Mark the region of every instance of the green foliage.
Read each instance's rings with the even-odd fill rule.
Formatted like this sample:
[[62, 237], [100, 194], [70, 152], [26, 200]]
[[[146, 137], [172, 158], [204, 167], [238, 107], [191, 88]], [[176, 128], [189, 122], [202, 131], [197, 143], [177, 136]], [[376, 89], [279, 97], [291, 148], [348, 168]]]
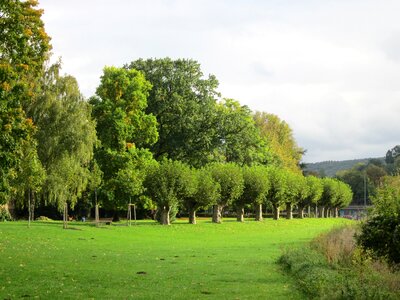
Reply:
[[272, 204], [275, 209], [284, 203], [286, 199], [286, 193], [288, 188], [285, 171], [283, 169], [273, 166], [269, 166], [267, 169], [267, 175], [270, 186], [269, 190], [266, 196], [266, 200]]
[[[314, 163], [306, 163], [306, 172], [315, 172], [321, 175], [318, 177], [334, 177], [338, 172], [352, 169], [355, 166], [359, 164], [366, 164], [371, 160], [367, 158], [365, 159], [344, 160], [342, 161], [326, 161]], [[376, 160], [384, 162], [383, 158], [376, 158]]]
[[334, 229], [333, 231], [318, 237], [312, 241], [311, 245], [307, 245], [300, 248], [287, 249], [278, 261], [288, 273], [296, 279], [297, 283], [306, 295], [307, 298], [318, 299], [397, 299], [400, 291], [397, 287], [392, 284], [396, 282], [396, 275], [384, 269], [375, 269], [373, 264], [369, 263], [365, 258], [359, 258], [357, 250], [354, 246], [354, 229], [345, 228]]
[[93, 108], [92, 114], [97, 122], [96, 127], [101, 144], [96, 148], [95, 157], [102, 173], [103, 183], [100, 194], [105, 206], [111, 208], [124, 208], [132, 201], [137, 202], [140, 195], [144, 192], [143, 183], [147, 166], [152, 163], [152, 155], [145, 147], [150, 146], [156, 142], [158, 135], [156, 129], [156, 120], [154, 116], [144, 113], [147, 106], [147, 98], [151, 85], [139, 71], [112, 67], [106, 67], [101, 78], [101, 82], [97, 90], [97, 96], [91, 98], [90, 103]]
[[217, 104], [218, 126], [217, 124], [219, 138], [221, 142], [217, 154], [220, 158], [221, 161], [234, 162], [240, 165], [250, 165], [260, 163], [265, 163], [270, 159], [270, 155], [264, 141], [261, 139], [258, 128], [256, 127], [253, 119], [251, 110], [246, 106], [241, 106], [240, 103], [232, 99], [224, 99], [223, 101]]
[[297, 145], [293, 136], [292, 130], [286, 122], [282, 120], [280, 120], [278, 116], [262, 112], [255, 112], [254, 117], [255, 123], [260, 132], [262, 138], [270, 150], [269, 150], [272, 154], [274, 164], [288, 169], [294, 172], [300, 173], [299, 166], [304, 150]]
[[220, 185], [220, 196], [217, 202], [218, 205], [223, 207], [231, 204], [242, 195], [244, 186], [244, 182], [242, 173], [241, 168], [237, 165], [233, 163], [214, 163], [207, 166], [209, 170], [214, 181]]
[[249, 167], [244, 167], [242, 171], [243, 172], [244, 186], [243, 193], [238, 199], [235, 204], [238, 206], [242, 207], [247, 204], [264, 204], [266, 196], [270, 187], [269, 180], [267, 174], [267, 168], [264, 166], [253, 166]]
[[156, 159], [160, 160], [164, 157], [185, 162], [193, 166], [201, 166], [214, 159], [212, 153], [220, 143], [217, 133], [215, 104], [216, 102], [218, 82], [215, 76], [211, 75], [207, 78], [203, 78], [199, 63], [193, 60], [187, 60], [183, 59], [173, 60], [169, 58], [159, 59], [137, 60], [130, 63], [126, 68], [139, 70], [145, 75], [146, 79], [150, 81], [153, 87], [150, 92], [146, 112], [153, 115], [157, 118], [159, 138], [151, 149]]
[[318, 178], [313, 176], [308, 176], [304, 179], [306, 180], [306, 184], [308, 187], [308, 192], [304, 198], [300, 199], [299, 204], [299, 206], [304, 207], [310, 205], [316, 205], [321, 198], [323, 191], [323, 187], [321, 179]]
[[32, 98], [35, 87], [35, 81], [40, 75], [43, 64], [47, 58], [47, 54], [50, 49], [49, 38], [44, 30], [44, 25], [41, 19], [42, 11], [37, 9], [37, 1], [24, 1], [12, 0], [0, 2], [0, 119], [0, 203], [6, 203], [10, 198], [10, 194], [13, 189], [12, 182], [16, 177], [20, 161], [23, 155], [23, 143], [33, 135], [34, 131], [32, 120], [27, 118], [21, 104]]
[[190, 174], [190, 168], [186, 165], [178, 161], [164, 160], [159, 163], [152, 165], [148, 168], [144, 184], [146, 188], [147, 196], [151, 198], [156, 203], [159, 210], [165, 210], [169, 213], [171, 210], [177, 212], [176, 209], [185, 196], [193, 193], [195, 186], [190, 181], [192, 180], [186, 175]]
[[42, 191], [43, 198], [49, 203], [56, 203], [60, 211], [67, 201], [73, 207], [86, 188], [90, 177], [89, 165], [93, 157], [93, 148], [97, 142], [95, 124], [91, 117], [91, 108], [80, 93], [76, 79], [71, 76], [60, 76], [60, 64], [58, 63], [47, 68], [40, 82], [40, 88], [34, 100], [25, 104], [27, 112], [38, 128], [35, 137], [38, 144], [37, 151], [38, 157], [47, 175], [44, 187]]
[[363, 249], [372, 251], [377, 257], [382, 257], [392, 264], [400, 264], [400, 176], [385, 178], [383, 185], [377, 190], [377, 193], [373, 200], [374, 207], [372, 211], [372, 214], [362, 226], [361, 232], [357, 238], [358, 243]]

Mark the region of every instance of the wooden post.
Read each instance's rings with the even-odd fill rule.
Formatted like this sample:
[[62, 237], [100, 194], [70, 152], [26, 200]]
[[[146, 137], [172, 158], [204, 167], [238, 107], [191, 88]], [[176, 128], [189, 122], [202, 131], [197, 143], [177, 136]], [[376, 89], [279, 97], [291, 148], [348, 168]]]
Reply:
[[131, 226], [131, 203], [129, 203], [128, 206], [127, 221], [127, 225], [130, 226]]
[[65, 200], [64, 206], [63, 227], [65, 229], [67, 229], [68, 214], [68, 210], [67, 203]]
[[134, 203], [133, 207], [134, 205], [134, 223], [136, 226], [136, 206]]
[[31, 200], [30, 189], [28, 189], [28, 228], [30, 228], [31, 214]]
[[99, 227], [99, 209], [97, 201], [97, 190], [95, 187], [95, 221], [96, 227]]

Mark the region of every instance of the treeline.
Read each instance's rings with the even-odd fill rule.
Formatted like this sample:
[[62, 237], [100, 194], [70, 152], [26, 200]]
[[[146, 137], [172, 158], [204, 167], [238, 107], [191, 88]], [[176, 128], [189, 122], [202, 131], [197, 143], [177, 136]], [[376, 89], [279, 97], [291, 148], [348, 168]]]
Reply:
[[[95, 95], [87, 101], [80, 93], [77, 81], [71, 76], [60, 74], [61, 63], [49, 64], [51, 46], [41, 18], [43, 12], [36, 8], [38, 2], [13, 0], [1, 4], [0, 59], [0, 136], [0, 202], [27, 209], [30, 219], [34, 219], [34, 209], [38, 206], [53, 206], [67, 218], [68, 210], [77, 206], [88, 210], [95, 206], [117, 211], [131, 203], [136, 203], [147, 209], [156, 209], [163, 223], [169, 223], [168, 217], [179, 209], [186, 208], [191, 214], [198, 209], [214, 205], [214, 220], [218, 222], [223, 208], [233, 204], [238, 211], [249, 205], [271, 203], [277, 216], [281, 206], [302, 205], [303, 196], [320, 188], [305, 188], [307, 180], [301, 174], [300, 163], [304, 150], [297, 146], [288, 124], [274, 115], [263, 112], [254, 112], [234, 99], [225, 99], [217, 92], [218, 82], [213, 74], [205, 78], [197, 61], [182, 59], [139, 59], [120, 68], [112, 67], [105, 68]], [[347, 187], [335, 181], [335, 187], [327, 188], [326, 196], [312, 202], [334, 210], [347, 203]], [[252, 184], [263, 186], [263, 190], [256, 193], [248, 190]], [[335, 189], [342, 190], [336, 196], [332, 196]]]

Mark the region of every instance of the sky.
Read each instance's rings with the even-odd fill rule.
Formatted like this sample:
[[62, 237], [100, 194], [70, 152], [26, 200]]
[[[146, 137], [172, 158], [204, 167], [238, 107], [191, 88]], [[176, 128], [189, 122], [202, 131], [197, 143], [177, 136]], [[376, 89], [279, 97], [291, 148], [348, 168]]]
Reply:
[[77, 78], [82, 93], [88, 98], [94, 94], [104, 66], [121, 66], [139, 58], [191, 58], [199, 62], [205, 75], [214, 74], [220, 82], [218, 90], [223, 97], [235, 99], [252, 109], [276, 114], [290, 125], [298, 145], [308, 151], [302, 160], [309, 162], [375, 157], [383, 157], [387, 150], [399, 144], [400, 90], [400, 1], [394, 0], [223, 0], [186, 1], [182, 0], [41, 0], [39, 5], [44, 11], [43, 18], [47, 32], [52, 38], [53, 58], [62, 57], [64, 72]]

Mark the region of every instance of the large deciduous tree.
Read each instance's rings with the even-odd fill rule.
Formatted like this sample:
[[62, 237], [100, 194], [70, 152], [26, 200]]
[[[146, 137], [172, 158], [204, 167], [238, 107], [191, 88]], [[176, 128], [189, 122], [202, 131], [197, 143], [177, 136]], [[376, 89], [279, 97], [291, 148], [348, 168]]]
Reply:
[[146, 112], [154, 115], [157, 119], [158, 124], [159, 140], [150, 148], [158, 161], [164, 157], [182, 161], [196, 167], [204, 165], [213, 159], [213, 153], [220, 142], [217, 135], [215, 102], [216, 104], [218, 82], [214, 75], [204, 77], [199, 63], [193, 60], [163, 58], [165, 59], [150, 59], [144, 60], [140, 59], [132, 62], [125, 67], [129, 69], [136, 69], [142, 72], [151, 83], [153, 87], [149, 94]]
[[255, 125], [259, 128], [261, 136], [267, 144], [273, 156], [275, 164], [288, 169], [294, 172], [300, 173], [300, 169], [299, 166], [304, 150], [298, 146], [293, 136], [292, 130], [286, 122], [279, 119], [279, 117], [275, 115], [263, 112], [256, 112], [254, 115]]
[[265, 142], [261, 139], [259, 131], [253, 119], [251, 110], [246, 106], [242, 106], [239, 102], [232, 99], [225, 99], [217, 104], [218, 119], [217, 124], [219, 139], [219, 151], [215, 152], [217, 159], [228, 162], [233, 162], [242, 166], [260, 163], [267, 163], [271, 158]]
[[266, 200], [272, 204], [273, 210], [273, 219], [278, 220], [280, 216], [280, 206], [283, 205], [286, 199], [286, 190], [288, 189], [286, 172], [282, 169], [275, 166], [269, 166], [267, 170], [268, 178], [270, 185], [268, 192], [266, 196]]
[[[147, 105], [147, 98], [151, 85], [138, 70], [127, 70], [123, 68], [106, 67], [101, 78], [101, 82], [96, 92], [96, 96], [89, 99], [93, 109], [92, 114], [96, 121], [96, 127], [101, 144], [96, 148], [95, 156], [103, 174], [103, 182], [101, 192], [103, 203], [116, 211], [120, 208], [125, 207], [129, 204], [132, 198], [137, 198], [143, 191], [143, 181], [145, 177], [144, 169], [152, 160], [152, 155], [146, 148], [154, 144], [157, 140], [156, 120], [154, 116], [145, 112]], [[115, 218], [119, 218], [116, 213]]]
[[42, 11], [36, 8], [38, 2], [33, 0], [27, 1], [12, 0], [8, 1], [1, 1], [0, 6], [0, 203], [6, 203], [10, 198], [11, 182], [16, 176], [16, 170], [23, 155], [23, 143], [33, 135], [34, 130], [32, 122], [27, 118], [22, 106], [23, 102], [30, 101], [34, 94], [35, 86], [35, 81], [41, 74], [43, 65], [47, 58], [50, 47], [50, 39], [44, 29], [44, 25], [41, 19]]

